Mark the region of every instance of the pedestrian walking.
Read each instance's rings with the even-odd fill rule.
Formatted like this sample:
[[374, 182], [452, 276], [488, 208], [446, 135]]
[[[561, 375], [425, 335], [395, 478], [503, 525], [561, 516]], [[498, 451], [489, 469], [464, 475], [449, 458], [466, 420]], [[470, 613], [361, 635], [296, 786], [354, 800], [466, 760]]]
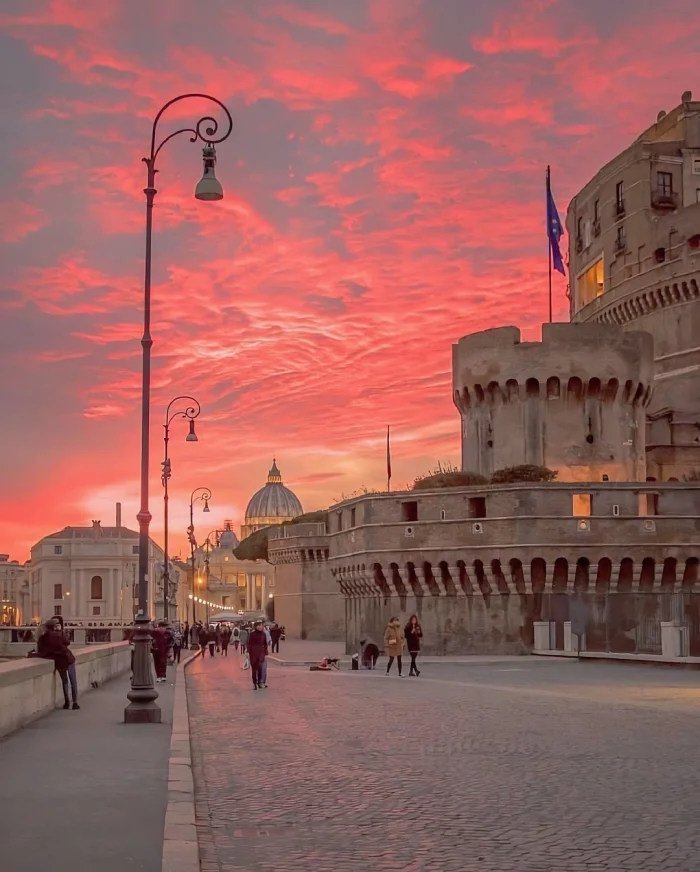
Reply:
[[409, 676], [419, 676], [420, 672], [416, 664], [416, 660], [421, 648], [422, 629], [415, 613], [410, 618], [404, 629], [404, 635], [406, 640], [407, 648], [411, 658]]
[[219, 653], [221, 648], [222, 634], [222, 628], [220, 624], [215, 625], [215, 636], [216, 652]]
[[160, 621], [152, 632], [151, 652], [153, 657], [157, 683], [164, 683], [166, 680], [167, 662], [169, 643], [169, 637], [165, 630], [167, 626], [165, 621]]
[[173, 633], [173, 654], [174, 662], [180, 663], [181, 659], [181, 652], [183, 645], [183, 632], [178, 628], [176, 628]]
[[64, 630], [62, 620], [55, 618], [48, 621], [41, 630], [37, 642], [37, 655], [42, 658], [53, 660], [55, 670], [61, 678], [64, 700], [63, 708], [76, 710], [80, 709], [78, 702], [77, 675], [75, 664], [75, 658], [71, 650], [68, 635]]
[[384, 639], [385, 652], [390, 656], [385, 674], [389, 675], [395, 658], [396, 658], [399, 677], [403, 677], [402, 672], [402, 657], [405, 637], [400, 622], [398, 618], [392, 616], [385, 630]]
[[188, 648], [189, 642], [190, 627], [188, 622], [186, 622], [182, 631], [182, 639], [183, 639], [181, 647]]
[[232, 632], [232, 638], [235, 650], [238, 652], [240, 643], [240, 628], [236, 625]]
[[228, 650], [231, 637], [231, 630], [227, 627], [223, 627], [221, 634], [221, 647], [222, 655], [228, 656]]
[[198, 637], [202, 655], [203, 657], [206, 653], [208, 642], [208, 630], [200, 621], [198, 631]]
[[270, 630], [271, 642], [271, 649], [272, 653], [279, 653], [279, 646], [280, 638], [282, 633], [281, 629], [276, 622]]
[[256, 621], [253, 632], [249, 635], [247, 642], [247, 648], [250, 660], [252, 680], [254, 689], [264, 688], [262, 671], [264, 663], [268, 653], [268, 644], [266, 635], [263, 629], [262, 621]]
[[217, 637], [218, 632], [213, 625], [209, 627], [208, 632], [206, 636], [209, 650], [210, 657], [214, 657], [215, 649], [218, 650]]
[[[268, 656], [266, 656], [262, 664], [261, 679], [262, 687], [267, 688], [268, 687], [267, 682]], [[266, 638], [269, 653], [272, 649], [272, 637], [270, 629], [265, 625], [263, 628]]]
[[240, 639], [241, 651], [244, 655], [247, 651], [247, 647], [250, 633], [246, 625], [241, 628], [240, 635]]

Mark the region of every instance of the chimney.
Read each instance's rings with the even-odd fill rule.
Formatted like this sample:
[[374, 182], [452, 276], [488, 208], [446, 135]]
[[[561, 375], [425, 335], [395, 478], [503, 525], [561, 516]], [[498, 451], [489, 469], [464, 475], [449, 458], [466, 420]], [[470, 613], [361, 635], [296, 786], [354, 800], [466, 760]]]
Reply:
[[120, 534], [122, 523], [121, 515], [121, 511], [122, 507], [120, 502], [116, 502], [116, 526], [118, 535]]

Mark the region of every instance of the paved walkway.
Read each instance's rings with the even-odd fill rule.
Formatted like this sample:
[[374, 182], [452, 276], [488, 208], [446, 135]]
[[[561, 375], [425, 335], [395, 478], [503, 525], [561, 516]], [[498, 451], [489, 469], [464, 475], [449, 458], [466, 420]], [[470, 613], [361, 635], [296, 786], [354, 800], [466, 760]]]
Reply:
[[[345, 653], [345, 642], [327, 642], [311, 640], [299, 640], [291, 639], [280, 643], [280, 653], [272, 655], [272, 659], [282, 665], [287, 664], [316, 663], [327, 656], [340, 658], [346, 665], [350, 663], [351, 655]], [[516, 655], [467, 655], [429, 656], [421, 655], [421, 662], [428, 663], [458, 663], [466, 665], [482, 665], [486, 663], [493, 663], [516, 662], [524, 658]], [[379, 665], [386, 663], [386, 658], [380, 658]], [[410, 657], [406, 652], [404, 657], [410, 664]]]
[[387, 677], [380, 672], [311, 673], [306, 669], [270, 667], [269, 690], [252, 691], [249, 673], [241, 671], [236, 658], [196, 661], [187, 672], [202, 872], [364, 872], [630, 872], [696, 872], [700, 865], [700, 794], [696, 786], [697, 726], [700, 709], [700, 677], [695, 673], [610, 663], [576, 663], [532, 660], [477, 665], [425, 664], [420, 679]]
[[167, 799], [169, 750], [172, 716], [174, 671], [169, 669], [169, 683], [158, 686], [164, 722], [159, 725], [126, 725], [122, 722], [129, 682], [128, 674], [82, 696], [80, 711], [57, 711], [6, 738], [0, 745], [0, 868], [9, 872], [32, 872], [49, 867], [54, 872], [86, 872], [93, 869], [106, 872], [161, 872], [165, 810]]

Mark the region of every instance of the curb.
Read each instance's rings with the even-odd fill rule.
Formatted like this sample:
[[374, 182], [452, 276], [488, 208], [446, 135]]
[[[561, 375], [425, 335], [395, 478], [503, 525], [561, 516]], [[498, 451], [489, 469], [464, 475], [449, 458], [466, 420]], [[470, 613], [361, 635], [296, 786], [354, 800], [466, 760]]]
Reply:
[[177, 667], [173, 712], [173, 721], [170, 748], [168, 782], [168, 796], [165, 820], [161, 872], [200, 872], [200, 864], [197, 833], [195, 822], [195, 803], [188, 709], [185, 678], [185, 670], [201, 653], [201, 648]]

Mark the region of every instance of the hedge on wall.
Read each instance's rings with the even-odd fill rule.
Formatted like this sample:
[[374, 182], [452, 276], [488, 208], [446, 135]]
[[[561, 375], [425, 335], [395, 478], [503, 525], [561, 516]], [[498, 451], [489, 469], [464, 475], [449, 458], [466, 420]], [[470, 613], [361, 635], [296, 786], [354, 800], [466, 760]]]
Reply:
[[557, 476], [557, 472], [543, 466], [528, 464], [504, 468], [494, 472], [491, 478], [491, 484], [503, 484], [521, 482], [549, 482], [554, 480]]

